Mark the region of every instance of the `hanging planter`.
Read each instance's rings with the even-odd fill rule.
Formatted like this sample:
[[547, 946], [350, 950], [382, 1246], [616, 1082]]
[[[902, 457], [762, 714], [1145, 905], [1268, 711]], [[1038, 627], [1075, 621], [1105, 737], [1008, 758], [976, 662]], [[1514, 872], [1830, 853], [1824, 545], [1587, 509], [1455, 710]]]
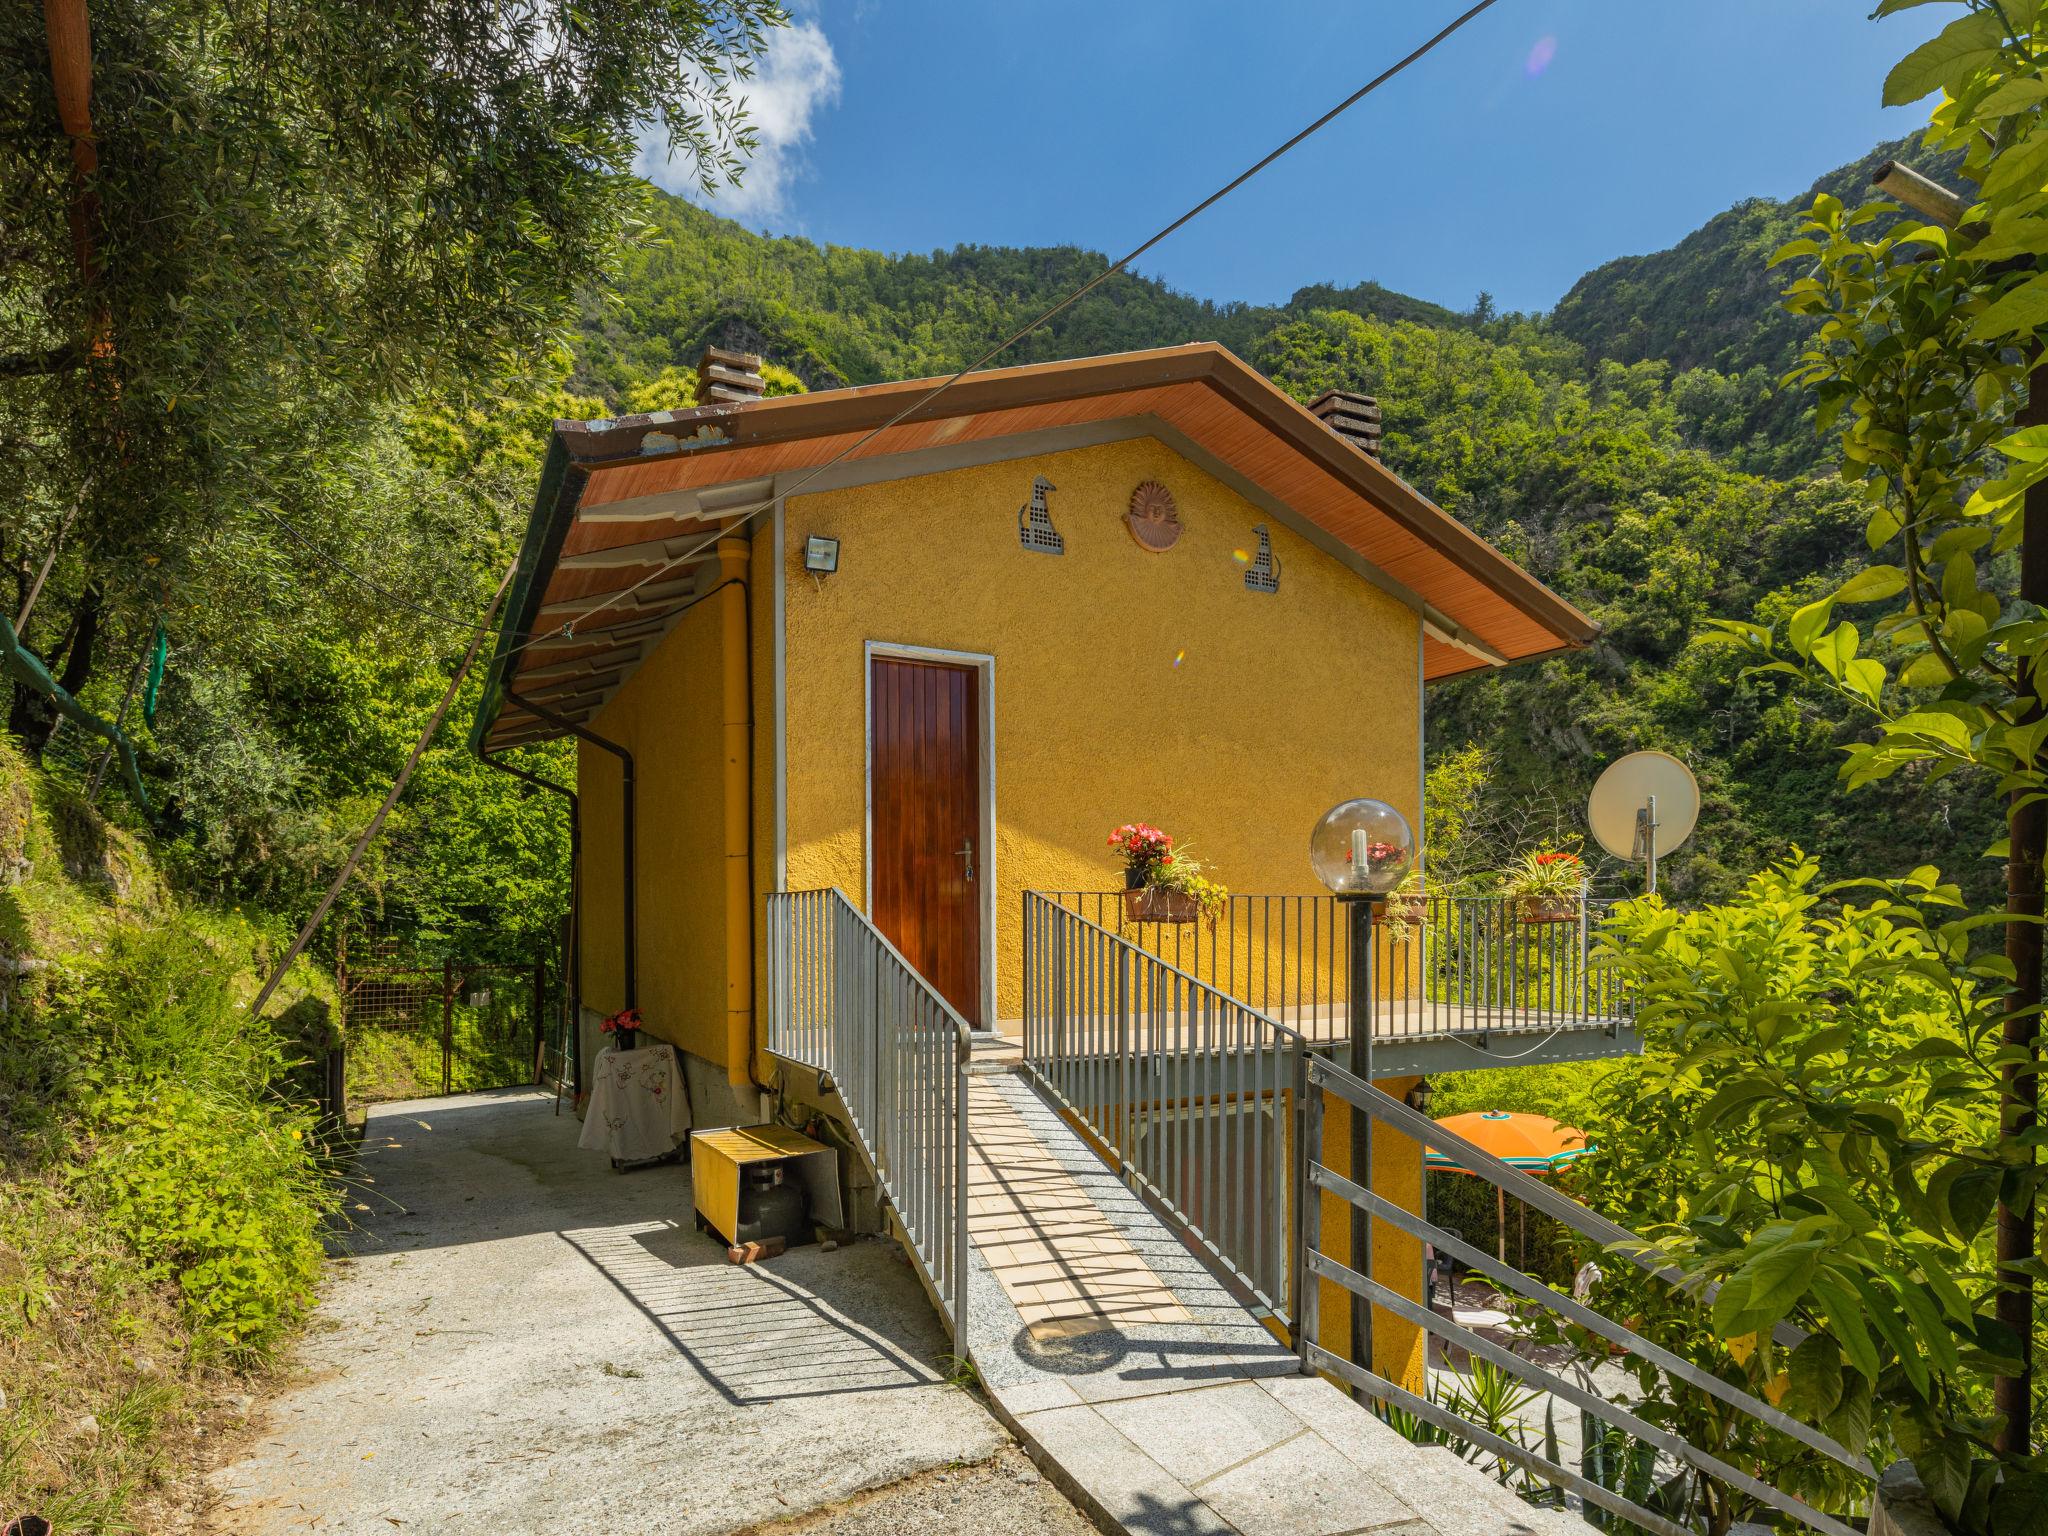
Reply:
[[1504, 893], [1516, 901], [1518, 919], [1531, 925], [1576, 922], [1580, 917], [1586, 882], [1585, 866], [1577, 854], [1568, 850], [1540, 850], [1528, 854], [1509, 876]]
[[1228, 890], [1202, 876], [1200, 863], [1188, 857], [1185, 850], [1174, 852], [1172, 836], [1146, 823], [1127, 823], [1111, 831], [1108, 844], [1125, 858], [1124, 921], [1133, 924], [1149, 922], [1183, 924], [1205, 919], [1213, 925], [1218, 920], [1228, 900]]
[[1150, 922], [1184, 924], [1193, 922], [1202, 914], [1199, 899], [1187, 892], [1153, 885], [1123, 891], [1125, 921], [1132, 923]]
[[1524, 896], [1519, 901], [1519, 916], [1525, 924], [1549, 924], [1575, 922], [1579, 915], [1580, 904], [1577, 896]]

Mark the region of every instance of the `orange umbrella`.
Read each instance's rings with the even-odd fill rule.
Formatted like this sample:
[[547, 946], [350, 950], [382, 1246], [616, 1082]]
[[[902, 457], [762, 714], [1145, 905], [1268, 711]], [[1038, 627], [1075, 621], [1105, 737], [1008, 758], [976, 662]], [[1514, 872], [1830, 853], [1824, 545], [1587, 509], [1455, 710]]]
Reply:
[[[1583, 1132], [1530, 1112], [1469, 1112], [1443, 1118], [1434, 1122], [1519, 1170], [1541, 1176], [1586, 1154], [1590, 1150]], [[1429, 1148], [1425, 1159], [1431, 1168], [1470, 1172], [1453, 1155]]]
[[[1467, 1113], [1440, 1118], [1436, 1123], [1521, 1171], [1540, 1177], [1591, 1152], [1583, 1131], [1537, 1114], [1495, 1111]], [[1455, 1155], [1429, 1148], [1424, 1156], [1427, 1168], [1471, 1174]], [[1498, 1256], [1505, 1264], [1505, 1192], [1496, 1185], [1497, 1205]], [[1526, 1233], [1526, 1210], [1522, 1227]]]

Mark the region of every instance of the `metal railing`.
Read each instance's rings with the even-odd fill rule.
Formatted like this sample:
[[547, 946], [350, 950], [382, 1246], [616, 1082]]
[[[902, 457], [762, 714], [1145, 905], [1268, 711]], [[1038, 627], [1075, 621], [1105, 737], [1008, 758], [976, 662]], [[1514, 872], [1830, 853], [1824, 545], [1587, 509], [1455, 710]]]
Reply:
[[[1831, 1437], [1692, 1363], [1370, 1190], [1370, 1165], [1362, 1169], [1364, 1184], [1324, 1166], [1322, 1126], [1325, 1093], [1414, 1140], [1448, 1153], [1462, 1167], [1664, 1280], [1677, 1278], [1634, 1234], [1487, 1152], [1320, 1056], [1307, 1060], [1302, 1140], [1307, 1188], [1328, 1192], [1367, 1217], [1345, 1263], [1323, 1249], [1319, 1199], [1304, 1199], [1300, 1239], [1305, 1273], [1327, 1279], [1366, 1304], [1361, 1359], [1371, 1361], [1370, 1315], [1384, 1310], [1509, 1373], [1537, 1392], [1548, 1393], [1714, 1481], [1828, 1536], [1857, 1536], [1853, 1527], [1591, 1389], [1587, 1381], [1567, 1378], [1374, 1279], [1370, 1229], [1379, 1220], [1484, 1274], [1501, 1287], [1651, 1364], [1671, 1380], [1703, 1393], [1862, 1478], [1875, 1479], [1872, 1464]], [[1696, 1536], [1695, 1532], [1514, 1440], [1481, 1428], [1439, 1402], [1414, 1393], [1318, 1344], [1317, 1286], [1304, 1286], [1304, 1316], [1295, 1333], [1304, 1371], [1325, 1370], [1373, 1397], [1661, 1536]]]
[[1023, 1058], [1026, 1068], [1114, 1159], [1118, 1168], [1283, 1324], [1289, 1317], [1296, 1187], [1290, 1150], [1297, 1142], [1290, 1124], [1299, 1105], [1307, 1044], [1301, 1035], [1051, 898], [1027, 891], [1024, 898]]
[[[1553, 904], [1517, 897], [1431, 895], [1388, 900], [1375, 926], [1376, 1040], [1591, 1027], [1613, 1028], [1632, 1018], [1632, 1005], [1611, 970], [1596, 958], [1593, 936], [1612, 904], [1580, 897]], [[1349, 1037], [1350, 928], [1344, 905], [1331, 895], [1232, 895], [1214, 921], [1135, 921], [1128, 917], [1125, 892], [1059, 891], [1039, 894], [1183, 973], [1322, 1045]]]
[[967, 1061], [970, 1049], [969, 1026], [840, 890], [774, 892], [767, 897], [767, 1045], [772, 1054], [830, 1077], [906, 1241], [958, 1342], [964, 1339], [968, 1265]]

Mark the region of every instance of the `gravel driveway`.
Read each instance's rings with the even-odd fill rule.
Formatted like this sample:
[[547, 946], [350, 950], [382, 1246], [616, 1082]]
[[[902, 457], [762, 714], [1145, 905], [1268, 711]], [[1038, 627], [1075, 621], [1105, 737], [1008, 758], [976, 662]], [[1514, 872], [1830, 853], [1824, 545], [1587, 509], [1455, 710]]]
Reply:
[[[577, 1122], [542, 1093], [515, 1091], [381, 1106], [369, 1118], [356, 1221], [288, 1385], [260, 1414], [249, 1445], [213, 1475], [213, 1530], [243, 1536], [290, 1532], [540, 1533], [579, 1530], [703, 1534], [786, 1520], [902, 1479], [946, 1494], [919, 1504], [950, 1506], [953, 1489], [922, 1476], [993, 1458], [1011, 1442], [975, 1396], [945, 1382], [946, 1335], [896, 1246], [868, 1240], [831, 1252], [805, 1246], [763, 1266], [730, 1267], [718, 1242], [693, 1230], [688, 1175], [681, 1165], [617, 1175], [601, 1155], [575, 1149]], [[1016, 1488], [1013, 1530], [1080, 1530], [1064, 1503], [988, 1469], [972, 1479], [978, 1493]]]

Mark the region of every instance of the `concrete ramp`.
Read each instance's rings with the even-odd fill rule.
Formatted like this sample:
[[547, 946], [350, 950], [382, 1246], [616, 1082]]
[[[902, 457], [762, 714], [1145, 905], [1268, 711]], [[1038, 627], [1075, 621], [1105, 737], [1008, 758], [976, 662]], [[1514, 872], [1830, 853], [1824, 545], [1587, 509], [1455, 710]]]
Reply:
[[1326, 1381], [1300, 1375], [1297, 1357], [1113, 1174], [1019, 1072], [977, 1072], [969, 1090], [971, 1267], [967, 1348], [998, 1411], [1062, 1487], [1108, 1529], [1154, 1536], [1239, 1532], [1246, 1536], [1328, 1536], [1369, 1531], [1408, 1536], [1583, 1536], [1584, 1524], [1571, 1515], [1531, 1507], [1446, 1449], [1415, 1446]]

